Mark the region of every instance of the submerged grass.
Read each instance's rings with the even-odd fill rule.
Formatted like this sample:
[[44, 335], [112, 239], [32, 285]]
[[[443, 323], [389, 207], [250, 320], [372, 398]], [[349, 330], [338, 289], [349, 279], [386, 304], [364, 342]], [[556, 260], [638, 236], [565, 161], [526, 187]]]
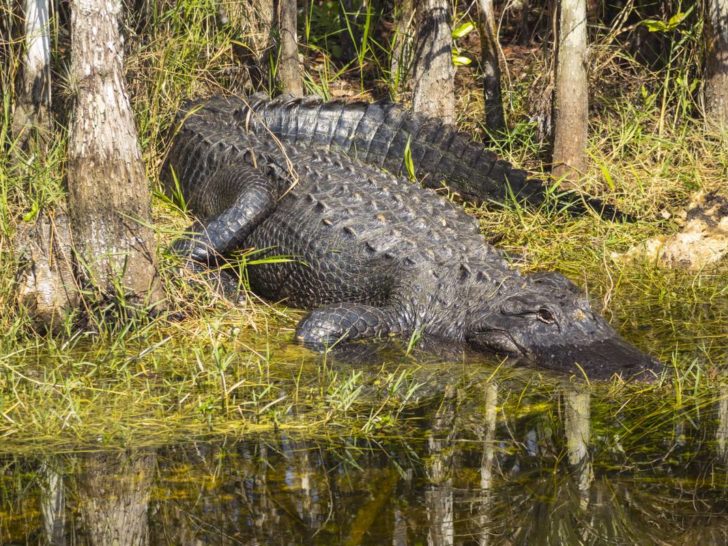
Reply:
[[[0, 308], [0, 438], [3, 450], [59, 448], [81, 444], [126, 445], [212, 434], [295, 429], [311, 435], [350, 434], [368, 436], [417, 434], [423, 407], [437, 406], [453, 381], [468, 396], [489, 381], [522, 384], [524, 393], [540, 389], [551, 392], [564, 380], [533, 370], [516, 370], [499, 362], [458, 358], [431, 359], [416, 350], [416, 339], [368, 364], [352, 365], [312, 354], [291, 344], [292, 330], [301, 313], [259, 301], [251, 293], [243, 303], [234, 304], [219, 295], [214, 279], [182, 270], [179, 261], [163, 249], [191, 223], [190, 217], [156, 192], [153, 211], [163, 277], [172, 305], [186, 317], [178, 322], [162, 317], [131, 329], [101, 323], [77, 332], [69, 322], [65, 336], [36, 335], [12, 298], [17, 263], [9, 244], [20, 223], [31, 222], [40, 210], [62, 202], [65, 137], [62, 127], [55, 127], [56, 138], [48, 149], [19, 150], [10, 136], [13, 71], [1, 74], [4, 113], [0, 126], [4, 138], [0, 152]], [[470, 210], [479, 218], [485, 237], [511, 254], [514, 264], [526, 270], [560, 270], [587, 289], [593, 302], [627, 337], [668, 364], [668, 381], [656, 385], [627, 387], [617, 382], [594, 387], [603, 399], [650, 408], [632, 438], [649, 433], [651, 425], [687, 407], [709, 405], [722, 396], [716, 389], [728, 356], [728, 270], [724, 267], [691, 273], [661, 269], [649, 261], [624, 262], [615, 256], [649, 237], [679, 229], [674, 219], [696, 189], [719, 190], [728, 177], [727, 135], [709, 134], [689, 114], [687, 91], [663, 80], [664, 74], [648, 74], [617, 98], [606, 99], [591, 120], [590, 169], [582, 180], [585, 191], [606, 198], [640, 219], [634, 223], [609, 223], [589, 214], [574, 218], [549, 203], [536, 212], [514, 204]], [[236, 3], [228, 5], [229, 23], [219, 24], [216, 1], [190, 0], [173, 3], [150, 3], [127, 21], [127, 79], [150, 183], [156, 190], [169, 127], [184, 98], [220, 92], [246, 93], [255, 77], [243, 53], [252, 43], [244, 32], [244, 14]], [[387, 73], [389, 47], [371, 28], [355, 29], [356, 18], [350, 17], [346, 33], [357, 45], [353, 62], [341, 62], [323, 37], [307, 41], [306, 86], [324, 96], [382, 94], [363, 87], [370, 77], [382, 89], [406, 89], [405, 83]], [[535, 56], [532, 69], [512, 74], [509, 95], [511, 130], [492, 144], [507, 160], [538, 169], [543, 148], [528, 117], [529, 88], [543, 67]], [[483, 109], [481, 92], [470, 68], [461, 68], [457, 80], [461, 128], [479, 135]], [[539, 413], [539, 404], [523, 406], [516, 394], [508, 411]], [[315, 19], [306, 32], [324, 32], [324, 22]], [[19, 49], [5, 45], [5, 54], [17, 56]], [[64, 101], [63, 85], [56, 83], [60, 103]], [[373, 15], [367, 11], [362, 24], [371, 25]], [[270, 89], [266, 75], [256, 85]]]

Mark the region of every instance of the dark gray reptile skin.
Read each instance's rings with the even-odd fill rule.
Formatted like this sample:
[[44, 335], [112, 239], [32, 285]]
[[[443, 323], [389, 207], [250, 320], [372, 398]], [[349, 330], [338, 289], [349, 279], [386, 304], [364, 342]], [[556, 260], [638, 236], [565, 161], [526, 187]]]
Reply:
[[[425, 187], [440, 188], [444, 183], [467, 200], [478, 202], [492, 201], [502, 203], [511, 196], [534, 205], [542, 204], [548, 188], [541, 180], [529, 178], [527, 173], [498, 158], [494, 153], [455, 128], [440, 121], [416, 115], [394, 103], [349, 103], [338, 101], [325, 102], [316, 97], [297, 98], [285, 95], [272, 99], [259, 93], [247, 99], [227, 98], [225, 107], [242, 125], [259, 133], [270, 131], [283, 141], [303, 146], [313, 145], [341, 151], [366, 163], [383, 168], [396, 175], [406, 175], [405, 152], [408, 146], [417, 177]], [[585, 204], [605, 218], [628, 220], [632, 218], [597, 198], [565, 193], [559, 197], [560, 203], [574, 212], [585, 212]]]
[[[608, 375], [616, 370], [632, 374], [656, 367], [656, 362], [619, 338], [612, 328], [591, 310], [586, 299], [574, 285], [555, 272], [527, 277], [510, 268], [500, 252], [483, 241], [477, 222], [438, 194], [328, 147], [314, 147], [309, 140], [280, 143], [259, 124], [245, 125], [237, 100], [216, 98], [193, 104], [180, 115], [180, 128], [173, 141], [162, 175], [168, 189], [173, 192], [176, 178], [189, 206], [200, 217], [192, 238], [178, 242], [177, 248], [204, 263], [242, 248], [266, 249], [264, 254], [289, 256], [292, 261], [247, 268], [252, 290], [266, 298], [313, 310], [297, 328], [298, 339], [317, 348], [341, 341], [394, 334], [409, 335], [415, 332], [468, 343], [473, 348], [521, 355], [551, 368], [572, 369], [576, 361], [594, 375]], [[619, 362], [611, 362], [613, 354], [621, 354]]]

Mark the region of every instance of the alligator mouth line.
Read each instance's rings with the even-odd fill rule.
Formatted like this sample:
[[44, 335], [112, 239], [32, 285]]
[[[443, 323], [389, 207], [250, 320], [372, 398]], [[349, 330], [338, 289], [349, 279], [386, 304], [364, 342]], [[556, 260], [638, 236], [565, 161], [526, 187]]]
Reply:
[[504, 349], [503, 344], [493, 343], [486, 341], [483, 344], [495, 353], [513, 357], [531, 358], [526, 349], [520, 345], [508, 331], [503, 329], [493, 328], [486, 333], [490, 334], [495, 333], [507, 341], [510, 346], [515, 349]]

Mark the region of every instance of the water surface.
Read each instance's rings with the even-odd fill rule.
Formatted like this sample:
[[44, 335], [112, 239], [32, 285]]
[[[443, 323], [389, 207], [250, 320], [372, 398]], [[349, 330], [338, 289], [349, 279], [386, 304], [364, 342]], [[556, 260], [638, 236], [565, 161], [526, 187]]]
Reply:
[[110, 544], [119, 538], [121, 544], [568, 544], [728, 544], [728, 388], [720, 387], [684, 398], [682, 405], [669, 397], [672, 390], [600, 385], [591, 387], [574, 380], [537, 381], [519, 378], [497, 382], [470, 377], [440, 384], [420, 400], [406, 419], [414, 424], [403, 436], [393, 433], [365, 438], [329, 427], [325, 436], [279, 430], [263, 434], [212, 437], [200, 440], [105, 451], [86, 448], [81, 452], [7, 454], [0, 459], [0, 542], [4, 544]]

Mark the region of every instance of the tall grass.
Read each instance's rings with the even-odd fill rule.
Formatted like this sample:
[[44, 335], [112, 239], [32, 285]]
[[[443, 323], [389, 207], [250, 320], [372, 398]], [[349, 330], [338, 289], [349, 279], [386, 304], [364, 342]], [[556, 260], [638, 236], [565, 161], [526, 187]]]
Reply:
[[[0, 122], [0, 308], [0, 436], [6, 445], [97, 440], [110, 443], [155, 436], [288, 427], [316, 431], [335, 423], [362, 434], [396, 431], [444, 376], [455, 375], [465, 383], [517, 375], [528, 383], [537, 371], [514, 371], [496, 362], [449, 360], [423, 368], [415, 340], [393, 353], [384, 352], [383, 363], [360, 370], [314, 356], [291, 344], [293, 326], [301, 313], [265, 303], [244, 291], [244, 302], [229, 302], [218, 290], [218, 278], [189, 271], [164, 249], [193, 221], [185, 211], [161, 195], [158, 176], [173, 119], [184, 99], [201, 95], [273, 90], [267, 76], [275, 71], [275, 58], [268, 54], [269, 65], [256, 68], [265, 77], [252, 76], [248, 55], [252, 42], [245, 32], [243, 3], [225, 2], [229, 22], [219, 22], [217, 1], [185, 0], [177, 2], [146, 2], [142, 11], [127, 14], [125, 21], [127, 82], [150, 183], [155, 190], [153, 213], [162, 273], [172, 305], [181, 321], [160, 318], [136, 327], [75, 329], [69, 322], [64, 336], [35, 336], [12, 299], [17, 260], [9, 248], [18, 226], [32, 222], [39, 211], [64, 201], [65, 128], [57, 124], [55, 141], [46, 150], [17, 148], [10, 130], [14, 80], [20, 50], [17, 43], [2, 43], [2, 118]], [[728, 177], [728, 148], [724, 135], [706, 135], [700, 122], [694, 75], [684, 64], [695, 59], [699, 21], [694, 16], [675, 32], [667, 65], [660, 69], [643, 66], [606, 33], [594, 43], [592, 80], [610, 83], [595, 89], [590, 130], [591, 168], [582, 181], [586, 191], [613, 201], [640, 220], [631, 224], [608, 223], [593, 216], [571, 217], [549, 203], [537, 212], [515, 204], [471, 210], [479, 219], [486, 239], [498, 243], [524, 270], [557, 269], [584, 286], [593, 301], [627, 336], [668, 364], [675, 385], [650, 387], [682, 403], [692, 394], [708, 390], [728, 354], [725, 268], [694, 273], [661, 270], [650, 262], [627, 263], [613, 257], [646, 237], [678, 229], [674, 219], [695, 189], [718, 189]], [[368, 9], [364, 17], [348, 17], [335, 29], [331, 5], [310, 1], [308, 17], [301, 17], [306, 88], [323, 96], [389, 96], [406, 87], [407, 67], [400, 65], [401, 74], [390, 74], [392, 39], [376, 22], [383, 16]], [[534, 48], [510, 48], [507, 96], [510, 124], [507, 135], [490, 143], [505, 158], [545, 176], [541, 166], [544, 146], [538, 139], [532, 118], [532, 91], [547, 66]], [[458, 68], [457, 87], [460, 127], [481, 139], [483, 106], [476, 65]], [[58, 53], [53, 89], [59, 106], [67, 103], [62, 54]], [[347, 61], [335, 50], [343, 32], [355, 43], [355, 59]], [[477, 32], [458, 45], [478, 57]], [[2, 18], [10, 19], [9, 2], [1, 3]], [[253, 255], [245, 255], [246, 267], [255, 267]]]

